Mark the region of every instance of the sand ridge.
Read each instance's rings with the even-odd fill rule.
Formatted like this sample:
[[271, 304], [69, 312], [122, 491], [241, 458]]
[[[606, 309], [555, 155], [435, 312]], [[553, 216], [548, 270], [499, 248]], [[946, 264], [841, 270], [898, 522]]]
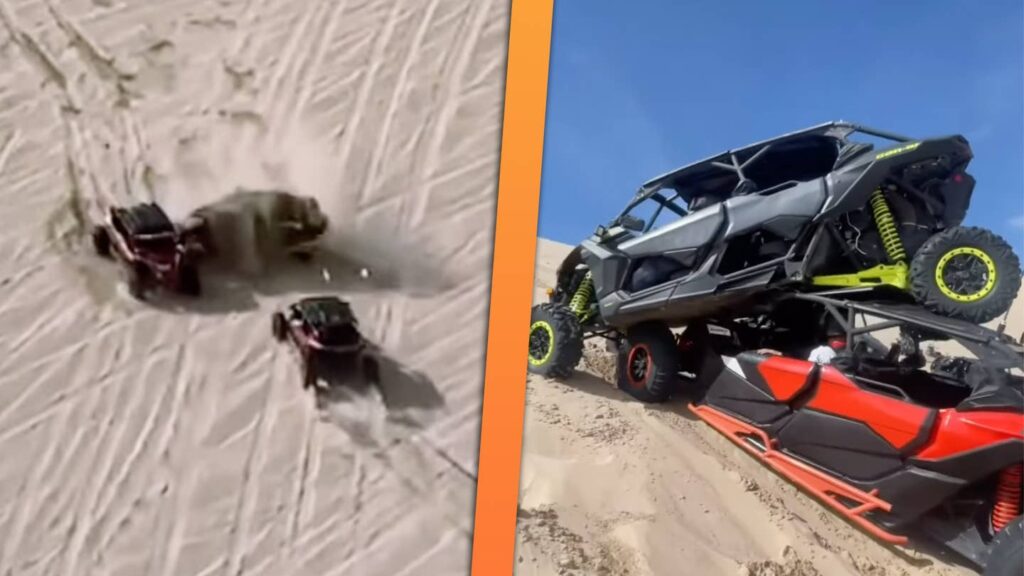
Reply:
[[[600, 342], [589, 341], [577, 373], [564, 383], [528, 376], [517, 541], [517, 574], [697, 574], [729, 576], [890, 576], [975, 574], [925, 542], [918, 548], [892, 549], [879, 544], [768, 470], [696, 418], [678, 400], [662, 405], [645, 405], [614, 389], [614, 360]], [[572, 247], [538, 238], [534, 302], [545, 300], [544, 290], [553, 285], [556, 267]], [[1008, 334], [1020, 334], [1023, 299], [1018, 299], [1010, 316]]]
[[[507, 24], [507, 3], [484, 1], [187, 0], [133, 3], [116, 0], [0, 0], [0, 342], [0, 574], [248, 575], [253, 574], [462, 574], [468, 568]], [[156, 200], [176, 219], [237, 189], [280, 189], [317, 198], [331, 220], [327, 254], [311, 266], [295, 266], [253, 280], [203, 271], [207, 295], [198, 303], [170, 297], [148, 305], [135, 302], [122, 290], [117, 267], [89, 254], [87, 228], [110, 205]], [[365, 333], [385, 354], [383, 391], [355, 391], [320, 408], [301, 389], [294, 355], [270, 338], [270, 311], [302, 294], [338, 293], [351, 301]], [[366, 264], [375, 270], [368, 281], [355, 272]]]

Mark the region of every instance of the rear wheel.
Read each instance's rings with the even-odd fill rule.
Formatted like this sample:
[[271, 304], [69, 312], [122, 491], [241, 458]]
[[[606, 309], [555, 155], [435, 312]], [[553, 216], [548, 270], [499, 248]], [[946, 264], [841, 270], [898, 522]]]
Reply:
[[145, 300], [146, 296], [147, 270], [143, 265], [135, 263], [126, 263], [125, 268], [126, 282], [130, 295], [139, 300]]
[[179, 272], [179, 279], [178, 288], [180, 292], [187, 295], [196, 297], [201, 294], [201, 286], [199, 274], [197, 267], [191, 264], [181, 265]]
[[317, 383], [316, 358], [311, 354], [305, 358], [303, 364], [303, 388], [306, 389], [315, 387]]
[[546, 303], [534, 306], [532, 310], [529, 343], [528, 368], [529, 372], [556, 379], [561, 379], [570, 377], [582, 357], [583, 349], [582, 329], [577, 318], [569, 308], [563, 305]]
[[983, 576], [1019, 576], [1024, 573], [1024, 524], [1022, 524], [1022, 516], [1018, 517], [997, 534], [990, 544], [990, 554], [984, 570]]
[[999, 317], [1009, 309], [1021, 286], [1020, 260], [1005, 240], [986, 229], [974, 227], [953, 227], [930, 238], [917, 252], [912, 261], [910, 271], [911, 293], [923, 306], [936, 313], [977, 323], [984, 323]]
[[274, 338], [278, 341], [284, 341], [287, 329], [286, 320], [283, 314], [279, 312], [275, 312], [272, 317], [272, 331]]
[[94, 227], [91, 234], [92, 243], [95, 251], [99, 256], [108, 257], [111, 251], [111, 242], [108, 231], [104, 226], [100, 225]]
[[658, 322], [647, 322], [630, 327], [620, 347], [617, 365], [617, 384], [619, 388], [642, 402], [661, 402], [668, 399], [678, 379], [680, 363], [679, 357], [680, 352], [673, 334], [666, 325]]
[[365, 381], [370, 384], [375, 385], [380, 385], [380, 365], [378, 359], [372, 355], [363, 355], [360, 360], [362, 374]]

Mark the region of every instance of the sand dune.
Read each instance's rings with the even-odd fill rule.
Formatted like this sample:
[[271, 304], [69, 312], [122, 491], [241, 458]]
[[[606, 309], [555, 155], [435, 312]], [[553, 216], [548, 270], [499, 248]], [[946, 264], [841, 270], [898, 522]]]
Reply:
[[[468, 568], [491, 242], [507, 27], [507, 3], [484, 1], [184, 0], [130, 3], [117, 0], [0, 0], [0, 455], [0, 574], [198, 575], [203, 574], [463, 574]], [[254, 280], [204, 271], [206, 296], [197, 303], [170, 297], [146, 306], [125, 295], [116, 266], [89, 254], [86, 227], [111, 205], [156, 200], [176, 219], [237, 189], [280, 190], [316, 197], [331, 220], [328, 254], [310, 265], [274, 270]], [[352, 301], [364, 330], [385, 355], [383, 394], [356, 390], [321, 407], [301, 391], [295, 358], [270, 338], [270, 310], [302, 294], [336, 292]], [[368, 281], [355, 272], [366, 264], [375, 271]]]
[[[528, 383], [517, 538], [517, 574], [680, 574], [778, 576], [893, 576], [974, 574], [935, 549], [893, 550], [878, 544], [769, 471], [689, 413], [678, 401], [659, 406], [639, 403], [614, 388], [614, 359], [597, 345], [589, 346], [577, 375], [562, 384], [530, 375]], [[534, 301], [543, 301], [545, 289], [553, 285], [556, 267], [572, 247], [539, 239]], [[1020, 333], [1024, 299], [1017, 299], [1008, 333]]]

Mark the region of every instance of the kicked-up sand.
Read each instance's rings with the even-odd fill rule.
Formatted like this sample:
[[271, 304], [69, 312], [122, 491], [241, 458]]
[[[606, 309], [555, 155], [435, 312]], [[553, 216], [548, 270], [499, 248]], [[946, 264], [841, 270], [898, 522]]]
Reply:
[[[459, 0], [400, 1], [334, 0], [184, 0], [140, 2], [117, 0], [0, 0], [0, 569], [5, 575], [338, 575], [463, 574], [468, 572], [508, 14], [508, 2]], [[214, 265], [202, 267], [204, 295], [198, 301], [164, 294], [145, 304], [127, 296], [118, 266], [91, 253], [87, 232], [109, 206], [156, 200], [179, 221], [199, 207], [217, 205], [236, 190], [280, 190], [317, 199], [331, 223], [321, 252], [310, 263], [284, 262], [241, 275]], [[295, 354], [271, 338], [270, 313], [293, 299], [323, 292], [351, 300], [362, 330], [384, 355], [381, 390], [343, 389], [321, 404], [303, 392]]]

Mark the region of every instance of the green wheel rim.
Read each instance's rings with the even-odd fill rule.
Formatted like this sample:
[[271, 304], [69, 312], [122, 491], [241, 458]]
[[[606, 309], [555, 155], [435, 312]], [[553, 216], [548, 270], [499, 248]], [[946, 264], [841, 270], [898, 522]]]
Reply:
[[541, 320], [533, 323], [530, 328], [529, 351], [529, 363], [534, 366], [540, 366], [546, 363], [550, 358], [554, 349], [554, 331], [550, 324], [546, 321]]
[[997, 270], [993, 259], [982, 250], [972, 247], [958, 247], [947, 252], [940, 258], [935, 270], [936, 285], [944, 296], [958, 302], [969, 303], [976, 302], [988, 296], [994, 289], [997, 278]]

